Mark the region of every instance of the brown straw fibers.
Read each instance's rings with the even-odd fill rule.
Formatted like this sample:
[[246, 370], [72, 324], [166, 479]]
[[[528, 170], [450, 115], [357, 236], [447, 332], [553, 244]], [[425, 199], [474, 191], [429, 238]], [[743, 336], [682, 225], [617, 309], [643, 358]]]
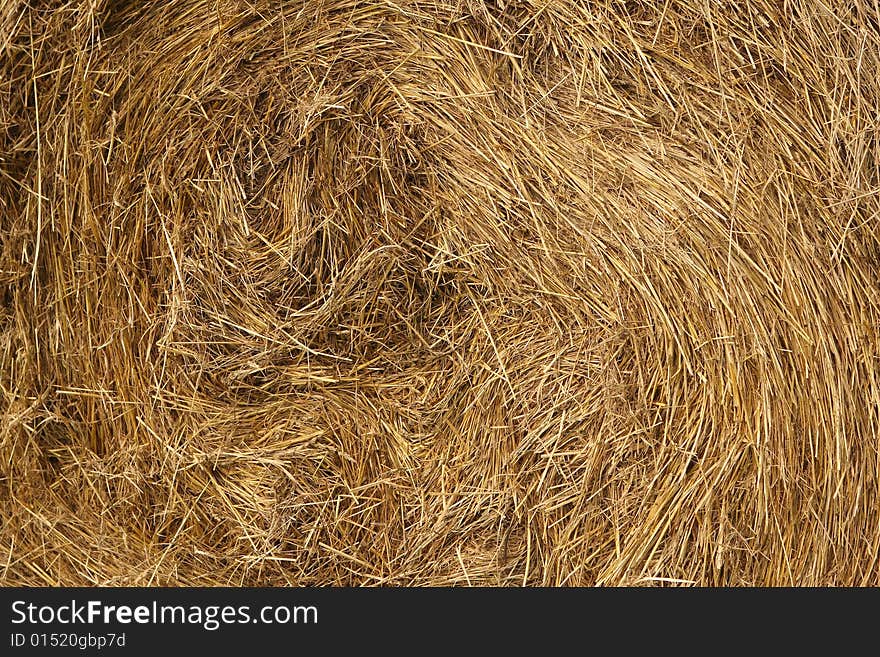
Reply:
[[172, 0], [0, 0], [0, 585], [879, 585], [880, 569], [880, 7], [878, 0], [748, 0], [740, 3], [612, 0]]

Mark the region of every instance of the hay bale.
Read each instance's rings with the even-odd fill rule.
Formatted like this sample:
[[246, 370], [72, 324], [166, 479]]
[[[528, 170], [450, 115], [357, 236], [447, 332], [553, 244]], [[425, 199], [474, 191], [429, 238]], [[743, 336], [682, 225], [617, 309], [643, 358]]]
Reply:
[[35, 3], [7, 0], [0, 9], [0, 548], [2, 584], [320, 585], [879, 584], [880, 250], [880, 217], [880, 20], [876, 3], [748, 0], [735, 7], [716, 2], [323, 0]]

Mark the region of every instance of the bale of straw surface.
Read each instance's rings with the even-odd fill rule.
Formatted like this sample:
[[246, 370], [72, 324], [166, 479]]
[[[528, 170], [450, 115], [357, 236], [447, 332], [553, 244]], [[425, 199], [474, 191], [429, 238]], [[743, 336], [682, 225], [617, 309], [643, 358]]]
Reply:
[[1, 1], [0, 21], [0, 583], [7, 585], [877, 585], [880, 581], [880, 133], [880, 9], [874, 0], [704, 2], [587, 0], [177, 0]]

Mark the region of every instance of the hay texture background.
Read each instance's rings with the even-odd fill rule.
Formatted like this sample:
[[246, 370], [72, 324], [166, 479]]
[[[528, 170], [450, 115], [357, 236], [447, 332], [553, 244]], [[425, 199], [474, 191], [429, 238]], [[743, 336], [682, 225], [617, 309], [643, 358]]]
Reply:
[[2, 0], [0, 21], [0, 583], [43, 585], [831, 585], [880, 583], [880, 233], [880, 11], [876, 0], [711, 1], [453, 0], [172, 0], [168, 2]]

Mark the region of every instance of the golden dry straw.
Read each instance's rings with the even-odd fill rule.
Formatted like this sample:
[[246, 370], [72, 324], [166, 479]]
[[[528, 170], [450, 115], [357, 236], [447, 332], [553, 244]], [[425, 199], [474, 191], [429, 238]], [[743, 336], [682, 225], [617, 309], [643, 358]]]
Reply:
[[880, 6], [876, 0], [715, 1], [427, 0], [0, 0], [0, 584], [15, 585], [880, 585]]

